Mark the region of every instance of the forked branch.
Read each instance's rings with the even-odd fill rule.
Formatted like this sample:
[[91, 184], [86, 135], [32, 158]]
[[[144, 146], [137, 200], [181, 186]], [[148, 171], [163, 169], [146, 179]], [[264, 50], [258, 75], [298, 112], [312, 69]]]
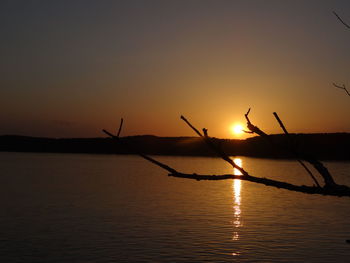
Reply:
[[[308, 173], [312, 178], [318, 186], [320, 186], [319, 185], [316, 179], [312, 174], [310, 170], [303, 164], [301, 160], [303, 160], [309, 163], [314, 166], [314, 167], [319, 173], [323, 178], [325, 184], [324, 188], [336, 188], [340, 186], [335, 183], [333, 178], [326, 167], [319, 161], [314, 158], [311, 157], [304, 154], [302, 155], [296, 152], [295, 149], [291, 148], [293, 153], [295, 157], [302, 166], [306, 169]], [[289, 134], [284, 125], [276, 113], [273, 114], [286, 134], [288, 136], [290, 135]], [[250, 121], [248, 117], [248, 113], [250, 112], [250, 108], [246, 115], [246, 117], [250, 124]], [[249, 124], [248, 127], [249, 129]]]
[[[128, 148], [136, 154], [148, 161], [169, 172], [168, 176], [197, 180], [217, 180], [236, 179], [243, 180], [278, 188], [304, 193], [337, 196], [350, 196], [350, 188], [346, 186], [336, 185], [331, 188], [315, 186], [295, 185], [288, 183], [270, 179], [251, 176], [242, 168], [235, 163], [216, 145], [212, 142], [210, 137], [208, 136], [207, 129], [203, 129], [203, 136], [185, 117], [181, 116], [181, 117], [207, 144], [219, 156], [224, 160], [240, 171], [242, 175], [227, 174], [221, 175], [200, 175], [195, 173], [191, 174], [183, 173], [177, 171], [173, 168], [150, 157], [140, 152], [131, 145], [127, 145]], [[120, 126], [117, 134], [115, 135], [103, 129], [104, 133], [120, 142], [119, 136], [122, 128], [123, 120], [122, 118], [121, 121]], [[250, 124], [248, 116], [249, 110], [246, 117]]]
[[[129, 144], [125, 146], [130, 149], [133, 153], [138, 155], [144, 159], [154, 164], [171, 173], [178, 173], [176, 170], [169, 166], [156, 160], [155, 159], [144, 154], [140, 152], [134, 147], [131, 145]], [[104, 129], [102, 131], [106, 134], [112, 138], [118, 140], [116, 141], [121, 142], [119, 138], [119, 134], [120, 135], [123, 123], [123, 118], [121, 118], [119, 129], [117, 135], [115, 135]]]
[[332, 84], [337, 88], [345, 90], [345, 92], [346, 92], [349, 97], [350, 95], [350, 94], [345, 85], [344, 83], [342, 86], [341, 86], [334, 83]]
[[181, 115], [181, 119], [193, 130], [200, 136], [210, 149], [212, 149], [217, 156], [221, 158], [225, 161], [229, 163], [232, 167], [238, 170], [244, 175], [248, 175], [248, 174], [243, 168], [239, 166], [221, 149], [216, 145], [213, 142], [207, 133], [207, 129], [203, 128], [204, 137], [184, 116]]
[[317, 180], [309, 168], [305, 165], [303, 161], [298, 158], [298, 154], [297, 153], [293, 147], [293, 143], [291, 139], [290, 135], [287, 130], [285, 126], [281, 120], [276, 112], [273, 112], [273, 114], [283, 131], [286, 135], [288, 137], [289, 143], [289, 148], [292, 153], [296, 159], [296, 160], [306, 171], [307, 172], [318, 187], [321, 187]]

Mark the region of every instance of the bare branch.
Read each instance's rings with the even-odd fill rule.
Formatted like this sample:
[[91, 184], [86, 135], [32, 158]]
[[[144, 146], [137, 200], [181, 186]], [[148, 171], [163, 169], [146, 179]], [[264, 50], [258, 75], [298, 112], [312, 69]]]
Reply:
[[[325, 187], [332, 188], [330, 187], [334, 187], [337, 185], [334, 181], [327, 168], [319, 161], [314, 159], [309, 156], [304, 155], [299, 158], [299, 154], [298, 154], [294, 151], [291, 153], [295, 155], [297, 160], [304, 160], [314, 166], [314, 167], [320, 174], [323, 178], [325, 183]], [[272, 145], [276, 146], [270, 139], [270, 137], [265, 133], [251, 123], [248, 117], [250, 110], [248, 110], [247, 114], [245, 114], [248, 123], [247, 124], [248, 128], [252, 131], [268, 139], [268, 140]], [[304, 168], [308, 173], [310, 175], [317, 185], [319, 185], [317, 181], [313, 175], [311, 176], [311, 171], [305, 166], [307, 165], [302, 164], [298, 161]], [[280, 123], [281, 127], [282, 127], [286, 130], [280, 119]]]
[[123, 118], [121, 118], [119, 129], [117, 133], [117, 137], [119, 137], [122, 129], [123, 123]]
[[146, 155], [141, 153], [137, 153], [138, 155], [154, 164], [164, 169], [165, 170], [166, 170], [171, 173], [178, 173], [175, 169], [169, 166], [154, 159]]
[[273, 114], [276, 119], [284, 132], [288, 137], [288, 139], [289, 137], [290, 139], [289, 134], [283, 123], [280, 119], [277, 113], [275, 112], [273, 112]]
[[193, 129], [204, 141], [217, 155], [227, 162], [234, 168], [235, 168], [240, 171], [243, 175], [248, 175], [248, 174], [243, 168], [239, 166], [222, 150], [216, 145], [212, 142], [211, 138], [207, 136], [207, 129], [203, 129], [204, 135], [204, 136], [183, 116], [181, 116], [181, 119], [185, 121], [187, 125]]
[[117, 139], [119, 138], [115, 135], [114, 135], [106, 130], [104, 128], [102, 131], [109, 136], [115, 139]]
[[290, 149], [295, 157], [296, 157], [297, 162], [303, 167], [310, 176], [314, 182], [315, 182], [318, 187], [321, 187], [317, 180], [311, 171], [303, 162], [303, 161], [298, 158], [298, 155], [292, 147], [292, 143], [290, 135], [285, 127], [283, 123], [276, 112], [273, 112], [273, 114], [276, 119], [284, 132], [288, 138], [289, 139]]
[[[301, 156], [293, 149], [292, 148], [292, 152], [295, 156], [298, 161], [299, 159], [299, 163], [302, 163], [300, 162], [300, 158], [304, 160], [314, 166], [314, 167], [324, 179], [325, 187], [333, 187], [337, 185], [334, 181], [333, 177], [331, 175], [328, 170], [321, 162], [310, 156], [305, 155]], [[275, 112], [274, 115], [287, 136], [289, 136], [289, 134], [284, 125], [278, 116]], [[314, 181], [318, 184], [317, 181], [309, 169], [308, 170], [304, 164], [301, 165], [307, 170], [307, 171]]]
[[102, 131], [109, 136], [113, 138], [118, 139], [120, 135], [122, 129], [123, 123], [123, 118], [121, 118], [121, 119], [118, 132], [117, 131], [117, 135], [115, 135], [111, 133], [104, 129]]
[[346, 196], [350, 197], [350, 188], [346, 186], [342, 185], [337, 185], [337, 187], [332, 189], [328, 188], [324, 188], [313, 186], [308, 186], [302, 185], [300, 186], [288, 183], [270, 179], [251, 176], [249, 175], [236, 175], [232, 174], [216, 175], [202, 175], [194, 174], [176, 173], [172, 173], [168, 176], [197, 180], [219, 180], [236, 179], [248, 181], [273, 187], [278, 188], [304, 193], [311, 194], [316, 194], [336, 196], [343, 197], [341, 196]]
[[203, 137], [203, 135], [189, 122], [182, 114], [180, 118], [184, 121], [185, 121], [187, 125], [195, 131], [195, 133], [196, 133], [201, 137]]
[[[136, 154], [148, 161], [154, 164], [171, 173], [178, 173], [176, 170], [171, 167], [152, 158], [140, 152], [136, 149], [130, 145], [127, 145], [127, 149], [128, 148]], [[122, 128], [123, 122], [123, 118], [121, 118], [121, 120], [119, 128], [117, 135], [115, 135], [104, 129], [102, 131], [106, 134], [112, 138], [118, 140], [120, 143], [121, 141], [119, 137]], [[125, 142], [122, 143], [126, 144]]]
[[205, 137], [208, 137], [208, 129], [204, 128], [202, 130]]
[[[325, 187], [321, 187], [309, 169], [303, 164], [302, 165], [307, 171], [315, 182], [318, 188], [323, 189], [336, 189], [344, 187], [350, 191], [350, 189], [346, 186], [337, 185], [333, 180], [332, 176], [330, 175], [328, 171], [323, 165], [323, 164], [316, 160], [310, 158], [305, 160], [314, 166], [317, 171], [321, 174], [325, 181]], [[183, 116], [180, 117], [199, 135], [216, 154], [231, 165], [232, 167], [237, 169], [247, 178], [256, 178], [249, 175], [244, 169], [239, 166], [233, 161], [219, 148], [211, 141], [210, 137], [204, 136]], [[250, 108], [245, 115], [247, 122], [248, 127], [252, 132], [256, 132], [260, 135], [270, 139], [268, 135], [252, 124], [248, 116], [250, 112]], [[258, 180], [252, 179], [252, 181], [262, 183]], [[283, 124], [280, 119], [281, 123], [287, 133], [288, 133]], [[192, 178], [199, 180], [202, 178], [198, 177]], [[205, 176], [206, 180], [210, 180]], [[222, 177], [214, 177], [218, 179]], [[192, 177], [195, 175], [189, 175]], [[215, 180], [213, 177], [211, 180]], [[279, 186], [275, 187], [283, 188]], [[270, 180], [269, 178], [265, 180]], [[292, 184], [284, 183], [290, 185]]]
[[350, 95], [350, 94], [345, 85], [344, 83], [343, 86], [338, 85], [334, 83], [332, 84], [337, 88], [345, 90], [345, 92], [346, 92], [349, 97]]
[[268, 137], [268, 135], [257, 127], [258, 126], [254, 126], [251, 122], [248, 116], [250, 112], [251, 108], [250, 107], [245, 115], [245, 117], [247, 121], [247, 128], [251, 131], [246, 133], [255, 133], [263, 137]]
[[[239, 170], [243, 174], [241, 175], [228, 174], [224, 175], [204, 175], [180, 173], [171, 167], [135, 150], [135, 148], [130, 145], [126, 146], [130, 149], [136, 154], [148, 161], [169, 172], [169, 176], [191, 179], [200, 180], [214, 180], [237, 179], [244, 180], [256, 183], [297, 192], [312, 194], [317, 194], [337, 196], [350, 196], [350, 188], [346, 186], [334, 184], [333, 187], [329, 187], [303, 186], [305, 185], [299, 186], [288, 183], [270, 179], [251, 176], [242, 168], [236, 164], [219, 148], [214, 144], [212, 142], [208, 136], [207, 129], [203, 129], [204, 135], [203, 137], [196, 128], [188, 121], [182, 116], [180, 117], [185, 120], [188, 125], [199, 134], [210, 147], [222, 158], [226, 161], [230, 163], [233, 167]], [[117, 135], [115, 135], [106, 130], [103, 130], [104, 133], [120, 142], [121, 140], [119, 137], [123, 121], [123, 119], [121, 119], [120, 127]], [[246, 117], [249, 123], [250, 123], [248, 116], [249, 112], [248, 110]]]
[[334, 10], [333, 13], [341, 23], [345, 26], [350, 29], [350, 26], [337, 14]]

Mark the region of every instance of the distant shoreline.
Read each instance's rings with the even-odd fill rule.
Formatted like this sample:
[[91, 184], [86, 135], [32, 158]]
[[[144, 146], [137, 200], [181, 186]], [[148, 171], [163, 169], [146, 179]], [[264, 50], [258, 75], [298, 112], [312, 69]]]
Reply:
[[[99, 154], [136, 154], [130, 149], [134, 149], [145, 154], [156, 155], [179, 156], [216, 156], [205, 144], [200, 138], [194, 137], [159, 137], [150, 135], [146, 135], [123, 137], [118, 141], [108, 138], [46, 138], [12, 135], [2, 135], [0, 138], [0, 152], [27, 152], [50, 153], [76, 153]], [[292, 134], [293, 146], [299, 154], [306, 154], [322, 160], [350, 160], [350, 133], [330, 133], [326, 134]], [[229, 156], [241, 156], [267, 158], [295, 158], [288, 150], [289, 143], [285, 135], [281, 134], [276, 135], [271, 135], [270, 138], [277, 147], [273, 147], [268, 141], [260, 137], [254, 137], [242, 140], [232, 139], [221, 139], [213, 138], [213, 142], [225, 151]]]

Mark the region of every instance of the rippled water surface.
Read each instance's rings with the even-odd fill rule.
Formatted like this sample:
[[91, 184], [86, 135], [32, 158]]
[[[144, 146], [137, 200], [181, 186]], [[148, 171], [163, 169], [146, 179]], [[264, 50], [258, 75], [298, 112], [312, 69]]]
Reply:
[[[0, 153], [0, 203], [1, 207], [0, 224], [0, 262], [350, 262], [350, 245], [344, 241], [350, 238], [350, 198], [327, 197], [297, 193], [237, 180], [211, 181], [198, 181], [168, 177], [166, 172], [135, 156], [11, 153]], [[313, 183], [295, 161], [259, 159], [241, 157], [242, 166], [253, 175], [303, 184]], [[232, 169], [223, 161], [215, 158], [171, 157], [156, 157], [180, 171], [212, 174], [233, 173]], [[339, 183], [350, 184], [350, 162], [325, 162]]]

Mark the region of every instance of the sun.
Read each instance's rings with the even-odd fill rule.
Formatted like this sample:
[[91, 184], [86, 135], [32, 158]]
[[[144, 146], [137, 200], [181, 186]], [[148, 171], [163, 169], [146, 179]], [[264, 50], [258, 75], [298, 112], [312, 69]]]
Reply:
[[240, 124], [235, 124], [231, 126], [231, 130], [233, 134], [237, 136], [242, 134], [243, 132], [243, 126]]

